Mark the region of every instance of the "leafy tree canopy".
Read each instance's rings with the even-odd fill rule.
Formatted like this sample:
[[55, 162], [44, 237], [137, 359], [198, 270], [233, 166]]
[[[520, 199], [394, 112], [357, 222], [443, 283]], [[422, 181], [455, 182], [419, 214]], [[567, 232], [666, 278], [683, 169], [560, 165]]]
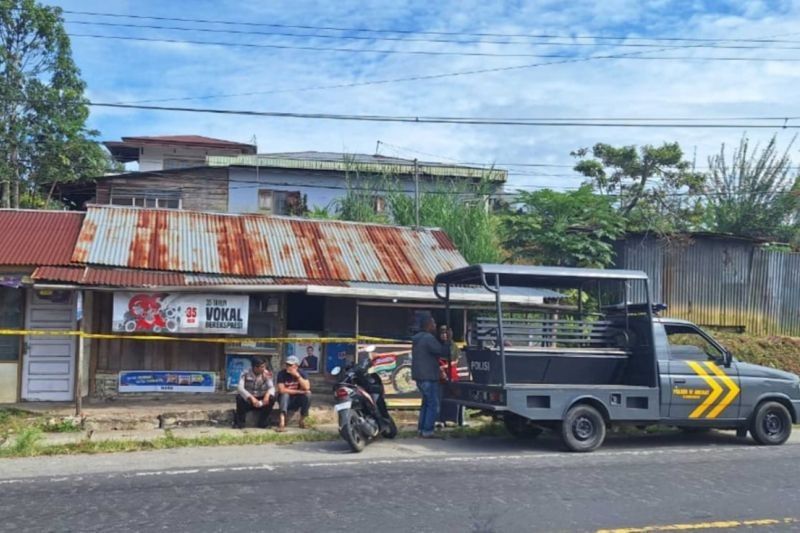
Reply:
[[626, 229], [633, 231], [655, 231], [661, 233], [668, 233], [685, 230], [698, 220], [702, 211], [702, 203], [693, 195], [701, 191], [705, 179], [703, 175], [693, 171], [691, 163], [687, 162], [678, 143], [665, 143], [660, 146], [630, 146], [616, 147], [599, 142], [590, 149], [584, 148], [571, 153], [579, 160], [574, 169], [588, 178], [588, 183], [597, 193], [615, 198], [614, 207], [626, 219]]
[[584, 185], [578, 191], [558, 192], [547, 189], [533, 192], [520, 192], [515, 209], [502, 218], [503, 242], [511, 261], [532, 264], [586, 267], [607, 267], [613, 264], [615, 254], [612, 242], [624, 234], [624, 217], [613, 207], [613, 201], [610, 197], [595, 194], [590, 185]]
[[85, 86], [72, 59], [69, 39], [64, 29], [60, 8], [44, 6], [32, 0], [0, 0], [0, 114], [0, 174], [2, 181], [0, 196], [4, 207], [42, 206], [46, 203], [49, 187], [56, 182], [72, 181], [81, 176], [102, 174], [108, 160], [102, 148], [90, 138], [97, 133], [86, 129], [85, 123], [88, 116], [87, 102], [83, 94]]
[[719, 153], [709, 158], [708, 181], [704, 189], [707, 207], [705, 221], [708, 228], [714, 231], [752, 237], [788, 241], [797, 240], [798, 216], [800, 212], [800, 173], [793, 171], [789, 153], [792, 143], [782, 152], [777, 148], [775, 136], [762, 148], [758, 145], [752, 147], [748, 138], [744, 135], [733, 152], [729, 156], [723, 143]]

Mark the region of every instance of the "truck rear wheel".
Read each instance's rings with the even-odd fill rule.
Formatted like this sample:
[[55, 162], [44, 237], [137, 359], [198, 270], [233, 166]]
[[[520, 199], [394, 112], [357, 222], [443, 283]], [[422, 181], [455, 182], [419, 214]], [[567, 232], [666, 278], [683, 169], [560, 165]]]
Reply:
[[543, 429], [532, 424], [529, 419], [512, 413], [508, 413], [504, 415], [503, 420], [506, 430], [514, 437], [522, 439], [532, 439], [538, 437], [543, 431]]
[[568, 449], [575, 452], [590, 452], [602, 445], [606, 435], [606, 426], [604, 418], [594, 407], [584, 404], [579, 404], [571, 408], [567, 413], [563, 421], [561, 430], [563, 442]]
[[786, 442], [791, 434], [792, 426], [792, 420], [788, 411], [785, 406], [778, 402], [767, 401], [759, 405], [753, 416], [750, 429], [751, 434], [756, 442], [762, 445], [780, 445]]

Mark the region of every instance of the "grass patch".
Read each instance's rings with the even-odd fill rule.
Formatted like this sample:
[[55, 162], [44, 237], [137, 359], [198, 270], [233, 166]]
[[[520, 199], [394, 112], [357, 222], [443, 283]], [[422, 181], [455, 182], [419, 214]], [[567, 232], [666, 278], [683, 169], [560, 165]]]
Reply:
[[310, 430], [301, 433], [290, 434], [270, 432], [242, 434], [227, 434], [197, 437], [179, 437], [167, 429], [164, 436], [151, 440], [120, 440], [98, 441], [85, 440], [75, 443], [48, 445], [41, 445], [41, 431], [30, 427], [25, 434], [20, 434], [11, 446], [0, 448], [0, 458], [60, 455], [91, 454], [156, 450], [190, 447], [265, 444], [290, 444], [300, 442], [311, 442], [335, 440], [340, 437], [336, 434]]
[[713, 332], [713, 336], [730, 351], [738, 359], [742, 361], [775, 368], [795, 373], [800, 375], [800, 338], [794, 337], [772, 336], [756, 336], [717, 330]]
[[25, 431], [31, 429], [37, 430], [41, 433], [60, 433], [77, 432], [81, 430], [78, 423], [73, 419], [69, 417], [60, 418], [58, 417], [49, 417], [45, 415], [33, 414], [22, 410], [11, 408], [0, 409], [0, 442], [4, 441], [14, 435], [20, 435]]

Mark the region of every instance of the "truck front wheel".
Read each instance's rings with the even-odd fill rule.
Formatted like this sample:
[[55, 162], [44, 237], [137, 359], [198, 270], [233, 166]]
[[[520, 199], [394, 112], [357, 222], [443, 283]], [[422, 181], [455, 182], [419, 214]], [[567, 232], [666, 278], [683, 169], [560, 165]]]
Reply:
[[759, 405], [753, 416], [750, 429], [751, 434], [756, 442], [762, 445], [780, 445], [786, 442], [791, 434], [792, 426], [791, 416], [785, 406], [778, 402], [768, 401]]
[[606, 435], [606, 426], [604, 418], [594, 407], [584, 404], [580, 404], [571, 408], [567, 413], [562, 424], [562, 439], [565, 445], [570, 451], [579, 452], [590, 452], [602, 445]]

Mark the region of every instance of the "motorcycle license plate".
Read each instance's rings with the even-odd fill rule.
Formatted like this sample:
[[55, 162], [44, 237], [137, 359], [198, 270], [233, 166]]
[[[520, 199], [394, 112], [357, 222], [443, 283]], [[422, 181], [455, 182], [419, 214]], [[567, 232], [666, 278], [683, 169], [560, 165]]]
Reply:
[[346, 402], [343, 402], [335, 405], [334, 408], [336, 412], [346, 409], [350, 409], [352, 404], [351, 400]]

